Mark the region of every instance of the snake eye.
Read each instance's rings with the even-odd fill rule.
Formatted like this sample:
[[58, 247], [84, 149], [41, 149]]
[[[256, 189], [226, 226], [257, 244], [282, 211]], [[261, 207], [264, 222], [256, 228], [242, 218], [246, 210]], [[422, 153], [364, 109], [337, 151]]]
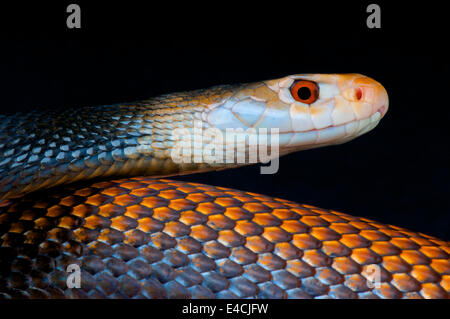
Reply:
[[319, 94], [319, 89], [316, 83], [309, 81], [303, 80], [299, 80], [295, 82], [291, 86], [290, 90], [291, 94], [295, 100], [306, 104], [311, 104], [315, 102], [318, 98]]

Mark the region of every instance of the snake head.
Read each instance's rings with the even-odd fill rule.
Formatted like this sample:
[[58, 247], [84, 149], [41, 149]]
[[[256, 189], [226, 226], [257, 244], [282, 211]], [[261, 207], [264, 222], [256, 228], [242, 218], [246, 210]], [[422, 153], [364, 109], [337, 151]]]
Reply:
[[245, 85], [237, 89], [233, 95], [209, 110], [206, 118], [210, 126], [216, 127], [223, 130], [229, 128], [279, 129], [280, 153], [284, 153], [333, 144], [340, 144], [353, 139], [373, 129], [387, 112], [388, 106], [388, 95], [383, 86], [375, 80], [360, 74], [299, 74], [272, 80]]

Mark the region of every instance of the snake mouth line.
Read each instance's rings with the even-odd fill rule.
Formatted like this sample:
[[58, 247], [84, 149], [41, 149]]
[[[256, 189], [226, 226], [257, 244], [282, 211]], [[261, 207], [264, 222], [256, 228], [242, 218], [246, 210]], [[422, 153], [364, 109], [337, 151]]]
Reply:
[[325, 144], [340, 144], [349, 140], [357, 137], [373, 129], [379, 122], [383, 115], [381, 108], [379, 110], [370, 116], [356, 121], [352, 121], [347, 123], [334, 126], [331, 125], [327, 127], [305, 131], [291, 131], [279, 133], [280, 139], [280, 145], [284, 145], [289, 148], [299, 146], [313, 146], [317, 143], [317, 146], [322, 146]]

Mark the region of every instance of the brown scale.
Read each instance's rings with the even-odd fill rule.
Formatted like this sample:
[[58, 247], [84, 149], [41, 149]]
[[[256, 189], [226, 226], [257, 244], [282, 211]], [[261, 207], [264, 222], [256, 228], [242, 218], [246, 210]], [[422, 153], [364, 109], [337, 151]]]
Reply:
[[[252, 193], [192, 183], [148, 178], [133, 178], [98, 183], [79, 189], [74, 185], [33, 194], [0, 203], [0, 297], [8, 298], [448, 298], [450, 287], [450, 243], [429, 236], [337, 212]], [[81, 267], [81, 288], [67, 288], [67, 266], [75, 263]], [[381, 284], [377, 286], [369, 285], [367, 269], [370, 265], [378, 265]]]

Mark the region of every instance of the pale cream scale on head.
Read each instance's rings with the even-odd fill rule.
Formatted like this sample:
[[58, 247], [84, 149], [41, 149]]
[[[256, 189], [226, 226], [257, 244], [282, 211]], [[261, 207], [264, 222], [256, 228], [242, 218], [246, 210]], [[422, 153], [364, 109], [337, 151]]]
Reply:
[[278, 128], [280, 135], [279, 145], [281, 149], [298, 150], [333, 144], [338, 144], [346, 142], [363, 134], [374, 128], [387, 111], [388, 107], [388, 98], [387, 93], [383, 86], [371, 78], [358, 74], [299, 74], [278, 79], [244, 85], [231, 96], [221, 102], [209, 107], [205, 117], [209, 125], [223, 130], [230, 128], [256, 128]]

